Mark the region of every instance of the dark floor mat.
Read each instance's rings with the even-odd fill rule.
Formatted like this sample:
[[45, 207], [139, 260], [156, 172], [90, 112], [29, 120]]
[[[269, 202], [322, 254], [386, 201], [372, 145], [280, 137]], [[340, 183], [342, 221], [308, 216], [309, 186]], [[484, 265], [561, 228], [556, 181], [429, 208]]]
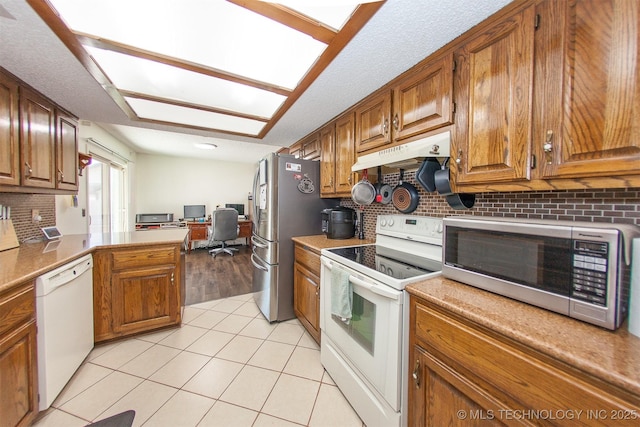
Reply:
[[122, 413], [118, 414], [102, 420], [100, 420], [88, 425], [92, 427], [131, 427], [135, 416], [135, 411], [129, 410]]

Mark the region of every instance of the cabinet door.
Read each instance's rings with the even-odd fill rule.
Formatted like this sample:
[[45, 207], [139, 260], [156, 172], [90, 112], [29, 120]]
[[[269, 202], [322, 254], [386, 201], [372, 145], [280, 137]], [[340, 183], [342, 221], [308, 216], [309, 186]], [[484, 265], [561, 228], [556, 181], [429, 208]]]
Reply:
[[453, 66], [453, 55], [452, 53], [416, 72], [399, 83], [393, 90], [393, 139], [397, 141], [444, 126], [452, 124]]
[[0, 185], [19, 185], [20, 181], [19, 166], [19, 157], [18, 144], [19, 140], [18, 129], [18, 87], [17, 83], [0, 72]]
[[302, 156], [302, 143], [303, 142], [299, 141], [289, 147], [288, 154], [295, 156], [295, 158], [301, 158]]
[[541, 20], [536, 48], [547, 61], [535, 68], [538, 74], [548, 71], [541, 67], [547, 66], [552, 71], [539, 79], [549, 79], [544, 108], [535, 140], [544, 177], [568, 177], [621, 175], [640, 171], [640, 71], [638, 65], [638, 55], [640, 47], [640, 5], [637, 1], [615, 0], [581, 0], [573, 2], [544, 2], [540, 8]]
[[177, 324], [180, 307], [178, 284], [179, 280], [179, 274], [173, 264], [154, 267], [144, 268], [136, 268], [114, 273], [112, 277], [112, 298], [113, 331], [117, 334], [125, 334], [144, 331], [159, 327]]
[[[462, 375], [453, 371], [443, 363], [419, 347], [414, 347], [410, 357], [409, 388], [409, 415], [408, 426], [412, 427], [469, 426], [499, 426], [503, 425], [500, 420], [501, 413], [493, 398], [482, 389], [465, 379]], [[512, 421], [516, 423], [527, 424], [516, 420]], [[486, 407], [479, 403], [485, 403]]]
[[78, 125], [76, 120], [72, 117], [63, 112], [58, 110], [56, 113], [56, 122], [57, 126], [56, 131], [56, 171], [57, 179], [56, 188], [66, 190], [78, 190]]
[[55, 188], [54, 162], [55, 158], [55, 126], [54, 107], [46, 100], [34, 92], [21, 88], [20, 97], [21, 131], [22, 185], [43, 188]]
[[304, 140], [302, 142], [302, 150], [303, 158], [309, 160], [316, 160], [320, 158], [321, 154], [320, 132], [315, 132]]
[[36, 328], [35, 319], [13, 328], [12, 332], [0, 337], [0, 415], [0, 426], [29, 426], [38, 414], [37, 367], [36, 346]]
[[320, 280], [318, 276], [297, 262], [294, 265], [294, 310], [298, 318], [315, 340], [320, 343], [319, 315], [319, 286]]
[[320, 142], [321, 146], [320, 155], [320, 168], [321, 196], [334, 196], [335, 192], [336, 145], [335, 134], [335, 124], [331, 123], [323, 128], [320, 132]]
[[335, 168], [335, 196], [350, 197], [355, 175], [351, 169], [355, 161], [355, 114], [352, 112], [342, 116], [336, 120], [335, 128], [336, 140], [335, 145], [336, 149]]
[[528, 180], [530, 176], [531, 94], [532, 90], [534, 27], [534, 8], [530, 7], [503, 20], [459, 49], [455, 55], [457, 66], [454, 81], [457, 107], [451, 156], [457, 163], [454, 173], [456, 183], [480, 183]]
[[356, 109], [356, 124], [357, 128], [356, 151], [359, 153], [383, 146], [391, 143], [390, 119], [391, 111], [391, 91], [386, 91], [370, 100]]

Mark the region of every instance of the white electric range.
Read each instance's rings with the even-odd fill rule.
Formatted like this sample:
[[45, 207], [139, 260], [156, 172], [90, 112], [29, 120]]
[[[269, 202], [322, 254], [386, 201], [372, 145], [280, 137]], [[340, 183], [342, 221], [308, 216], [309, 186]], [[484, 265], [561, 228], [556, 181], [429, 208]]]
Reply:
[[[320, 315], [321, 337], [321, 362], [345, 396], [368, 427], [406, 425], [408, 361], [408, 296], [404, 290], [406, 285], [440, 275], [442, 266], [442, 240], [443, 226], [441, 218], [407, 215], [382, 215], [377, 217], [376, 232], [376, 244], [322, 250]], [[351, 319], [336, 314], [335, 301], [344, 301], [346, 290], [351, 300]]]

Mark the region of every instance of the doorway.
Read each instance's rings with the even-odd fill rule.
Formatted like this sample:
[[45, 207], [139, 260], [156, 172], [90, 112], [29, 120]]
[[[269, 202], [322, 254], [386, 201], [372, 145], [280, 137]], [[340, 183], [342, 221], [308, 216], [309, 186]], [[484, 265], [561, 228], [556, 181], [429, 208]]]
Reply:
[[127, 215], [125, 201], [125, 191], [126, 169], [122, 166], [94, 154], [92, 162], [88, 167], [88, 188], [89, 230], [91, 234], [98, 233], [121, 232], [125, 231]]

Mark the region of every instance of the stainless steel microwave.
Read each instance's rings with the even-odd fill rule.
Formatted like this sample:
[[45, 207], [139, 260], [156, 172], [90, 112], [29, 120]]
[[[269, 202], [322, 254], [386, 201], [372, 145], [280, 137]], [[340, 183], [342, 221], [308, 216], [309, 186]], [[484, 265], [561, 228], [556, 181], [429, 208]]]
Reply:
[[631, 239], [640, 236], [640, 228], [632, 225], [603, 224], [579, 222], [462, 216], [444, 218], [443, 263], [442, 276], [603, 327], [613, 330], [620, 326], [627, 314], [631, 273]]

